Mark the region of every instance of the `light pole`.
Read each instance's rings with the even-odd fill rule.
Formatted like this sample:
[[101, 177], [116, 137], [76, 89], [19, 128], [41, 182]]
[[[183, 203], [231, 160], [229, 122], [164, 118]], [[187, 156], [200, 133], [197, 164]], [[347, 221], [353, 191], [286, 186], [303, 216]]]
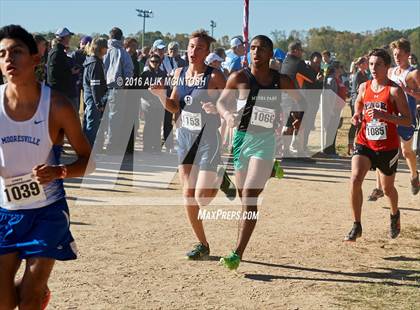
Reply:
[[212, 20], [210, 21], [211, 33], [212, 38], [213, 37], [214, 29], [216, 26], [216, 22]]
[[138, 15], [136, 16], [143, 17], [143, 23], [142, 40], [142, 49], [144, 46], [145, 28], [145, 22], [146, 18], [151, 18], [153, 17], [153, 13], [152, 10], [150, 10], [136, 9], [136, 10], [138, 13]]

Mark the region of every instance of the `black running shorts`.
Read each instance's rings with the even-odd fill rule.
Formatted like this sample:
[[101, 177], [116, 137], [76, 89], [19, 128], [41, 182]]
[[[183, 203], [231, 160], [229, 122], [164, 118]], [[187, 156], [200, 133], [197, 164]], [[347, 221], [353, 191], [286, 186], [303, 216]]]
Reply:
[[397, 172], [398, 161], [399, 157], [399, 153], [398, 149], [393, 150], [389, 151], [379, 151], [377, 152], [371, 149], [364, 145], [356, 144], [354, 152], [353, 151], [353, 156], [362, 155], [360, 156], [365, 156], [369, 158], [371, 163], [371, 170], [376, 170], [377, 167], [384, 175], [390, 176]]

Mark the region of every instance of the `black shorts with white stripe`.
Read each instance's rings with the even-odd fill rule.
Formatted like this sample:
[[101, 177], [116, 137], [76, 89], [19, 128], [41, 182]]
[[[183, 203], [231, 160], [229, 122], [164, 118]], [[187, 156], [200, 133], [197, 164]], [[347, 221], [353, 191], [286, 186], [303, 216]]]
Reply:
[[375, 151], [371, 149], [364, 145], [356, 144], [355, 149], [352, 156], [362, 155], [360, 156], [365, 156], [369, 158], [371, 162], [371, 170], [376, 170], [377, 167], [384, 175], [390, 176], [397, 172], [398, 161], [399, 157], [399, 151], [398, 149], [387, 151]]

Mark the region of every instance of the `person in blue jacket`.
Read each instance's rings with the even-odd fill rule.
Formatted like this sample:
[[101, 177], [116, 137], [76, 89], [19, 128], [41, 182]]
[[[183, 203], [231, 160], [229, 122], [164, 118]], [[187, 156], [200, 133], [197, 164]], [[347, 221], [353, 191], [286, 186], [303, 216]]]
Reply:
[[[83, 65], [84, 67], [83, 82], [85, 109], [83, 124], [83, 129], [91, 146], [94, 144], [105, 107], [107, 99], [107, 86], [104, 71], [103, 58], [107, 51], [108, 44], [106, 38], [95, 38], [91, 44], [87, 48], [87, 57]], [[104, 137], [102, 135], [98, 140], [96, 149], [101, 151], [102, 149]]]

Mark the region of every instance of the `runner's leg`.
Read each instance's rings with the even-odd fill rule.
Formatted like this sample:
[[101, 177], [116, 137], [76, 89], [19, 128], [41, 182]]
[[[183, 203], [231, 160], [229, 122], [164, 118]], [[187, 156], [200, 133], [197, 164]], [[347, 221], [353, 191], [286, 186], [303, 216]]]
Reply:
[[21, 262], [19, 258], [17, 253], [12, 253], [8, 254], [0, 255], [0, 304], [0, 310], [9, 310], [13, 309], [17, 306], [18, 302], [17, 293], [14, 282], [14, 279]]
[[390, 204], [391, 212], [392, 216], [393, 215], [397, 214], [398, 210], [398, 193], [394, 185], [396, 173], [390, 176], [387, 176], [381, 172], [380, 171], [380, 176], [381, 182], [383, 185], [383, 190], [385, 195], [388, 199]]
[[361, 155], [357, 155], [352, 157], [352, 174], [350, 184], [350, 198], [353, 216], [355, 222], [361, 222], [361, 211], [362, 207], [363, 199], [362, 185], [365, 177], [371, 166], [370, 158]]
[[184, 205], [185, 205], [188, 218], [195, 235], [200, 242], [207, 246], [208, 246], [204, 231], [202, 220], [198, 218], [199, 210], [199, 205], [195, 198], [195, 193], [198, 174], [198, 167], [194, 165], [179, 165], [179, 169], [180, 177], [183, 188]]
[[222, 180], [221, 178], [217, 176], [217, 172], [212, 171], [200, 170], [198, 174], [196, 185], [195, 196], [195, 200], [197, 201], [199, 206], [208, 206], [215, 196], [216, 196]]
[[54, 259], [37, 257], [32, 258], [28, 258], [26, 262], [26, 266], [23, 278], [20, 286], [19, 293], [19, 309], [38, 309], [41, 307], [45, 293], [45, 289], [47, 285], [49, 277], [53, 268], [55, 261]]
[[417, 172], [416, 155], [412, 148], [413, 142], [413, 136], [410, 140], [406, 141], [402, 139], [401, 140], [401, 146], [402, 154], [406, 160], [408, 166], [410, 171], [411, 176], [411, 180], [417, 176]]
[[[251, 212], [255, 214], [258, 210], [257, 205], [258, 198], [271, 174], [273, 163], [272, 161], [263, 160], [258, 158], [251, 158], [249, 161], [247, 173], [240, 193], [242, 204], [242, 214]], [[239, 224], [239, 230], [237, 243], [235, 251], [241, 258], [255, 227], [257, 220], [256, 218], [250, 219], [244, 219], [241, 217]], [[236, 179], [244, 178], [242, 173], [237, 174]]]

